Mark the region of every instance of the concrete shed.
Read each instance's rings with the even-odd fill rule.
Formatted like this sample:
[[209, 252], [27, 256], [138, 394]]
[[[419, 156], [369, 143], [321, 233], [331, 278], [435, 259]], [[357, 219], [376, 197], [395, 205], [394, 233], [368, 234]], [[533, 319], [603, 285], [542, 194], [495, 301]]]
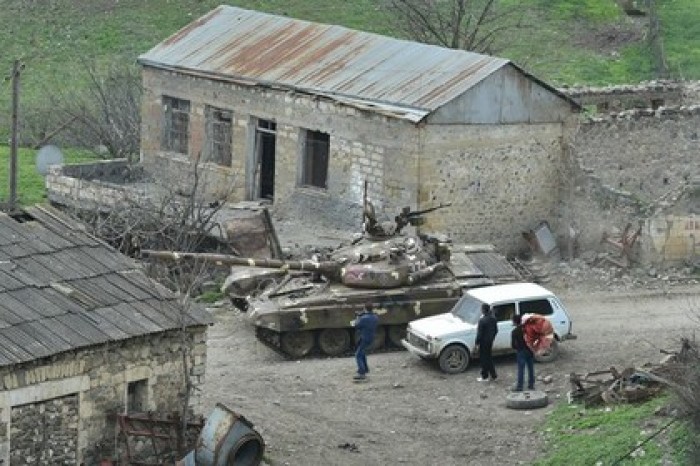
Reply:
[[443, 231], [462, 241], [488, 241], [511, 250], [520, 245], [520, 232], [539, 220], [552, 217], [559, 201], [565, 168], [563, 141], [572, 115], [580, 109], [574, 101], [506, 59], [391, 38], [331, 25], [319, 24], [222, 5], [171, 36], [140, 57], [145, 93], [143, 104], [142, 161], [182, 173], [193, 159], [206, 164], [210, 191], [233, 200], [269, 198], [279, 216], [336, 227], [359, 227], [364, 181], [369, 182], [369, 196], [380, 212], [392, 217], [402, 206], [425, 208], [437, 203], [453, 203], [451, 208], [434, 216], [425, 228]]
[[[183, 384], [183, 344], [186, 349], [191, 382], [196, 386], [202, 386], [206, 356], [206, 328], [213, 321], [205, 310], [194, 307], [183, 309], [174, 295], [146, 277], [137, 264], [85, 232], [76, 224], [52, 209], [36, 207], [15, 215], [0, 214], [0, 463], [15, 465], [58, 464], [64, 465], [97, 464], [103, 459], [113, 459], [117, 445], [116, 414], [152, 411], [170, 413], [178, 408]], [[194, 396], [191, 407], [196, 410], [198, 401]]]

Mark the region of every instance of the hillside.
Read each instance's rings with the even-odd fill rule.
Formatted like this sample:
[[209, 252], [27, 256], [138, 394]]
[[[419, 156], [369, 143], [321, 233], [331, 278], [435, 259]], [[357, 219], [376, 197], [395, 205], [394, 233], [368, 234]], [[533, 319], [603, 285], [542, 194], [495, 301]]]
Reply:
[[[386, 0], [28, 0], [0, 0], [0, 41], [4, 46], [0, 61], [0, 75], [8, 75], [14, 59], [21, 58], [26, 66], [22, 78], [22, 108], [25, 133], [39, 134], [52, 128], [47, 122], [53, 111], [51, 98], [68, 90], [80, 87], [84, 81], [84, 66], [134, 62], [136, 57], [184, 25], [222, 3], [390, 35], [397, 35], [397, 29], [384, 5]], [[650, 54], [645, 40], [648, 18], [626, 16], [613, 0], [527, 0], [519, 12], [522, 17], [522, 28], [508, 30], [499, 38], [502, 48], [498, 55], [512, 59], [539, 77], [556, 85], [582, 83], [597, 84], [640, 82], [652, 78]], [[695, 0], [658, 0], [665, 48], [674, 78], [700, 79], [700, 11]], [[0, 108], [9, 109], [10, 85], [0, 87]], [[0, 134], [8, 135], [9, 111], [0, 113]], [[521, 0], [502, 0], [509, 5], [521, 4]]]

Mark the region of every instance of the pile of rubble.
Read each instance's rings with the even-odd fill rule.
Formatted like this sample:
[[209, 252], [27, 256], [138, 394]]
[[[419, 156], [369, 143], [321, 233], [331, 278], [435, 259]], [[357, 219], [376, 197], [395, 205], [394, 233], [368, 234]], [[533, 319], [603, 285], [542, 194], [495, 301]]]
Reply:
[[671, 287], [682, 285], [695, 285], [700, 283], [700, 276], [697, 271], [697, 267], [692, 265], [660, 269], [654, 266], [635, 266], [624, 268], [613, 265], [606, 261], [610, 254], [604, 253], [589, 252], [570, 262], [555, 262], [548, 264], [547, 277], [558, 285], [565, 289], [575, 287], [583, 291], [604, 289], [614, 291], [623, 291], [643, 288], [647, 290], [667, 291]]

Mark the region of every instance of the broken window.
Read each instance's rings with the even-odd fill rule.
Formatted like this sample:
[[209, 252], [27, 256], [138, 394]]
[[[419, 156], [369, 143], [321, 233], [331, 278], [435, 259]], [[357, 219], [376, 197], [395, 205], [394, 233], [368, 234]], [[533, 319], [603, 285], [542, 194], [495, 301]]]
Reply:
[[232, 127], [232, 111], [206, 106], [206, 120], [207, 152], [204, 160], [224, 166], [231, 166]]
[[301, 185], [323, 188], [327, 188], [327, 182], [330, 140], [329, 134], [321, 132], [306, 130], [305, 134], [302, 158], [302, 162]]
[[189, 124], [190, 101], [167, 96], [163, 96], [164, 120], [162, 146], [164, 150], [185, 154], [188, 154]]
[[143, 379], [137, 381], [129, 382], [127, 388], [127, 413], [138, 412], [144, 412], [148, 411], [147, 407], [148, 399], [148, 379]]

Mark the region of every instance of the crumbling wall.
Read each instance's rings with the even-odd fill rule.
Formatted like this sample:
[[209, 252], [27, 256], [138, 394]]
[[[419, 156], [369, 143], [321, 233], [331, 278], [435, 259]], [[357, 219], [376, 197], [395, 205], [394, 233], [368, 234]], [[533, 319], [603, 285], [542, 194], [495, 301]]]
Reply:
[[[626, 224], [644, 225], [644, 233], [640, 239], [645, 256], [641, 259], [646, 262], [659, 262], [679, 260], [675, 253], [670, 255], [661, 252], [658, 239], [652, 240], [651, 231], [674, 229], [668, 226], [660, 227], [659, 219], [678, 199], [678, 195], [700, 175], [700, 106], [679, 107], [628, 111], [589, 119], [582, 124], [574, 142], [576, 158], [580, 168], [571, 200], [563, 201], [573, 206], [573, 220], [581, 235], [579, 240], [583, 249], [600, 249], [600, 242], [603, 231], [622, 230]], [[692, 203], [674, 214], [683, 217], [692, 214]]]
[[[53, 434], [41, 448], [58, 449], [72, 447], [75, 451], [61, 453], [67, 458], [77, 458], [77, 462], [68, 461], [64, 464], [97, 464], [102, 458], [111, 458], [115, 451], [115, 414], [125, 412], [127, 400], [127, 387], [130, 382], [146, 380], [148, 389], [147, 409], [168, 413], [178, 409], [183, 389], [182, 335], [173, 331], [70, 352], [24, 364], [0, 368], [0, 459], [7, 464], [26, 464], [9, 460], [37, 450], [30, 444], [35, 441], [25, 421], [36, 420], [46, 412], [47, 407], [69, 414], [75, 411], [76, 399], [78, 416], [75, 423], [55, 423], [51, 425]], [[206, 360], [206, 328], [190, 328], [183, 338], [187, 347], [190, 380], [195, 388], [192, 392], [190, 405], [195, 412], [201, 412], [200, 391], [195, 389], [203, 386]], [[55, 456], [46, 463], [57, 463]]]
[[681, 105], [684, 101], [685, 84], [677, 81], [659, 80], [630, 85], [619, 85], [600, 87], [581, 86], [577, 87], [564, 87], [559, 90], [587, 108], [594, 107], [598, 113], [619, 112], [625, 110], [650, 108], [654, 109], [664, 106], [672, 106]]

